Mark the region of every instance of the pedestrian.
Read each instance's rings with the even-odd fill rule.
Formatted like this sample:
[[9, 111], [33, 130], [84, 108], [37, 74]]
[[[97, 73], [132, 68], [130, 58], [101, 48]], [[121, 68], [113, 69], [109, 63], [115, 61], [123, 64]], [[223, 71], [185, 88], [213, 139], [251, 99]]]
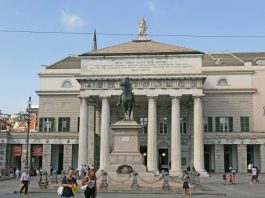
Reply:
[[234, 168], [232, 171], [232, 184], [235, 184], [236, 178], [236, 170]]
[[191, 194], [191, 190], [189, 186], [188, 179], [189, 181], [189, 175], [188, 177], [187, 171], [183, 171], [182, 179], [183, 183], [183, 195], [186, 195], [186, 192], [190, 191], [189, 192], [190, 196]]
[[251, 182], [250, 182], [252, 185], [255, 179], [255, 183], [259, 182], [257, 180], [257, 169], [255, 165], [253, 163], [252, 165], [252, 173]]
[[21, 189], [20, 187], [20, 195], [24, 189], [26, 191], [24, 192], [27, 197], [28, 191], [29, 183], [29, 179], [30, 179], [28, 168], [26, 168], [22, 174], [20, 180], [21, 184], [20, 182]]
[[72, 189], [76, 187], [78, 185], [76, 180], [73, 176], [74, 171], [73, 168], [69, 168], [67, 172], [66, 176], [63, 177], [61, 185], [64, 187], [62, 196], [60, 197], [65, 198], [74, 198], [74, 194]]
[[251, 176], [252, 170], [252, 165], [253, 164], [249, 163], [247, 169], [247, 170], [249, 174], [249, 176]]
[[95, 198], [97, 194], [97, 188], [96, 175], [94, 170], [90, 170], [82, 181], [82, 186], [86, 186], [84, 194], [85, 196], [85, 198]]
[[233, 169], [231, 165], [229, 168], [230, 175], [231, 173], [232, 175], [232, 169]]
[[20, 170], [17, 168], [15, 172], [16, 176], [17, 181], [18, 180], [20, 176]]
[[222, 176], [224, 183], [224, 185], [226, 185], [226, 181], [227, 177], [225, 171]]

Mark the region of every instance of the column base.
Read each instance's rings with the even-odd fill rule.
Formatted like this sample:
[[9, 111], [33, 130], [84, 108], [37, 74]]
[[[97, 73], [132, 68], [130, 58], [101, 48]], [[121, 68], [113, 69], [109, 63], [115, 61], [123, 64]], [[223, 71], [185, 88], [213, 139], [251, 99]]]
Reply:
[[158, 176], [160, 174], [158, 170], [149, 170], [146, 172], [151, 172], [155, 174], [155, 176]]
[[207, 171], [205, 170], [198, 170], [196, 171], [200, 173], [200, 177], [209, 177], [209, 175]]
[[169, 172], [169, 176], [177, 176], [181, 177], [182, 173], [182, 170], [170, 170]]

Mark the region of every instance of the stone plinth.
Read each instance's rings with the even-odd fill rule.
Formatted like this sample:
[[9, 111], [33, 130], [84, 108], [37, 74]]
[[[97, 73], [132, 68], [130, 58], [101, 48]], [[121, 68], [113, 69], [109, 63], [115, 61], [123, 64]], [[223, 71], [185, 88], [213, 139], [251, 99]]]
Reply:
[[125, 164], [130, 166], [137, 172], [146, 172], [146, 168], [143, 164], [143, 157], [141, 153], [139, 152], [140, 148], [140, 144], [139, 135], [141, 127], [138, 123], [132, 120], [122, 120], [117, 122], [112, 125], [112, 129], [114, 134], [114, 147], [113, 151], [110, 155], [108, 162], [106, 166], [105, 171], [110, 172], [116, 172], [118, 166]]

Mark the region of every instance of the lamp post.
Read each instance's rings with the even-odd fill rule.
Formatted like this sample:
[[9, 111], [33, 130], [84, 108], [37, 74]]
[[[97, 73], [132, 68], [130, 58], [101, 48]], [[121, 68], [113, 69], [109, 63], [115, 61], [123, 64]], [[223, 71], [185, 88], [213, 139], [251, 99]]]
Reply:
[[29, 154], [29, 140], [30, 124], [30, 115], [32, 102], [31, 101], [31, 97], [29, 97], [27, 111], [27, 123], [28, 125], [27, 130], [26, 145], [27, 145], [26, 148], [26, 161], [25, 165], [28, 170], [29, 167], [29, 158], [28, 160]]

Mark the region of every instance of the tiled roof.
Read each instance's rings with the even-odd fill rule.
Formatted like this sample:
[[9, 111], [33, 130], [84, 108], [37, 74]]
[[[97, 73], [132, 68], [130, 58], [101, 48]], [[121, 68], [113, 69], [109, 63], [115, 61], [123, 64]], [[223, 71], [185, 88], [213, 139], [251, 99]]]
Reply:
[[80, 56], [89, 56], [106, 55], [104, 56], [111, 55], [115, 55], [146, 54], [199, 54], [197, 53], [202, 54], [202, 52], [192, 49], [167, 44], [153, 41], [149, 40], [133, 40], [133, 41], [120, 44], [92, 51], [83, 54]]
[[80, 69], [81, 65], [80, 59], [79, 57], [69, 56], [53, 64], [48, 66], [47, 69]]

